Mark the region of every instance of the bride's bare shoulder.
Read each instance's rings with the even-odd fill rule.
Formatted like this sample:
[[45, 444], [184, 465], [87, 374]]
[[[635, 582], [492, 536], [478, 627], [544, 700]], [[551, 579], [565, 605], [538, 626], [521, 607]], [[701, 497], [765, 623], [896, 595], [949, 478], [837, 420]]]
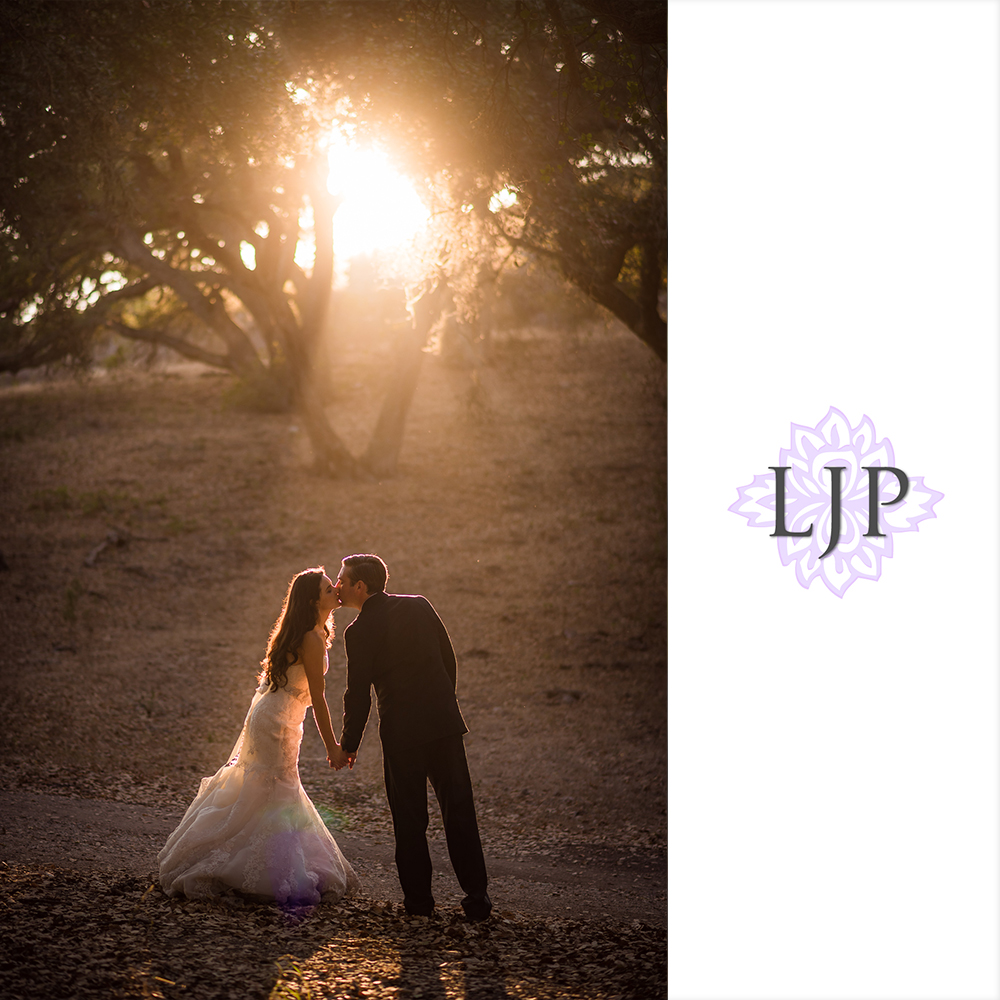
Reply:
[[302, 645], [303, 650], [316, 648], [321, 649], [325, 649], [325, 643], [319, 634], [314, 630], [308, 632], [303, 636]]
[[299, 650], [299, 659], [305, 664], [322, 659], [326, 651], [326, 645], [322, 637], [315, 631], [310, 631], [303, 636], [302, 643]]

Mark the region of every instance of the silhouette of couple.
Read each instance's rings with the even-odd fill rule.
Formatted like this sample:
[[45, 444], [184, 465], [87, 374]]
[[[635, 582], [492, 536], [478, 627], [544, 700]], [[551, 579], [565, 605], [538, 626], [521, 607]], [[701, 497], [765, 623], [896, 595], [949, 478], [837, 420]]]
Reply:
[[[451, 863], [465, 895], [461, 905], [470, 921], [486, 920], [492, 909], [463, 737], [467, 730], [456, 696], [456, 658], [447, 630], [425, 597], [386, 594], [387, 567], [377, 555], [362, 554], [345, 557], [335, 583], [319, 567], [303, 571], [293, 579], [269, 639], [258, 686], [239, 737], [227, 762], [214, 776], [203, 779], [197, 796], [159, 854], [161, 886], [167, 894], [201, 898], [232, 890], [289, 904], [308, 904], [352, 894], [361, 884], [300, 784], [297, 764], [305, 711], [310, 704], [332, 768], [352, 767], [370, 713], [372, 687], [377, 698], [386, 792], [394, 827], [396, 864], [407, 913], [430, 916], [436, 906], [431, 890], [432, 867], [426, 839], [428, 779], [439, 802]], [[331, 615], [337, 606], [355, 608], [360, 613], [344, 634], [347, 657], [347, 683], [341, 741], [335, 739], [325, 693]]]

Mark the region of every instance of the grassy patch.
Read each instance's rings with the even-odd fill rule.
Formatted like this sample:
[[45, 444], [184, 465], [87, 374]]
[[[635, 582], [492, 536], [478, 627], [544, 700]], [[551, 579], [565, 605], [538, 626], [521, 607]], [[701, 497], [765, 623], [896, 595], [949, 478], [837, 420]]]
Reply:
[[73, 497], [67, 485], [33, 491], [30, 509], [46, 512], [64, 511], [73, 508]]
[[5, 426], [0, 428], [0, 442], [16, 442], [20, 443], [24, 442], [29, 433], [24, 427], [18, 426]]
[[35, 490], [29, 505], [30, 509], [47, 513], [71, 511], [79, 511], [85, 516], [104, 514], [122, 515], [143, 506], [141, 500], [126, 492], [101, 489], [94, 491], [73, 491], [67, 486], [61, 485], [56, 487]]
[[84, 515], [89, 516], [101, 513], [121, 514], [135, 509], [141, 505], [141, 501], [130, 494], [122, 491], [110, 491], [102, 489], [92, 492], [82, 492], [77, 495], [77, 500]]
[[75, 622], [77, 619], [77, 608], [79, 599], [85, 591], [78, 579], [74, 578], [65, 589], [64, 594], [64, 600], [62, 612], [64, 619], [68, 622]]
[[199, 530], [200, 525], [194, 520], [182, 518], [176, 515], [172, 515], [169, 519], [165, 529], [167, 534], [175, 536], [183, 534], [188, 534]]
[[276, 414], [289, 412], [291, 405], [291, 391], [290, 382], [282, 367], [278, 366], [273, 376], [265, 376], [255, 379], [236, 379], [222, 394], [223, 408], [247, 412]]

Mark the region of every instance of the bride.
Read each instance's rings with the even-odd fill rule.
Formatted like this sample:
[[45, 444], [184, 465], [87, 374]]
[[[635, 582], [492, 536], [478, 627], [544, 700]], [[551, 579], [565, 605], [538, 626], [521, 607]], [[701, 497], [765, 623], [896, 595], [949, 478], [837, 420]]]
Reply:
[[326, 651], [331, 641], [330, 618], [337, 601], [334, 586], [322, 567], [305, 570], [292, 579], [280, 614], [270, 634], [258, 686], [239, 737], [228, 762], [212, 776], [202, 779], [198, 794], [158, 855], [161, 887], [167, 895], [202, 899], [234, 890], [288, 904], [312, 904], [350, 894], [360, 888], [360, 882], [304, 790], [299, 779], [298, 759], [306, 708], [312, 704], [314, 718], [329, 755], [339, 750], [325, 696]]

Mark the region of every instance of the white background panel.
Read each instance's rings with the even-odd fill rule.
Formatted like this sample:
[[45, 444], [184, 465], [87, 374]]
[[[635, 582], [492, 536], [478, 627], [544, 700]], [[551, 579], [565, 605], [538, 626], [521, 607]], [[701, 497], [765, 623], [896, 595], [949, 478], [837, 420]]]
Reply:
[[[1000, 999], [1000, 648], [998, 571], [1000, 264], [1000, 4], [991, 0], [733, 0], [679, 0], [670, 6], [671, 235], [669, 388], [670, 538], [670, 995], [677, 1000]], [[834, 405], [856, 425], [865, 414], [894, 445], [896, 465], [945, 495], [918, 531], [897, 535], [879, 581], [857, 581], [840, 599], [817, 581], [806, 591], [778, 558], [776, 540], [728, 510], [740, 488], [777, 463], [793, 422], [815, 426]]]

